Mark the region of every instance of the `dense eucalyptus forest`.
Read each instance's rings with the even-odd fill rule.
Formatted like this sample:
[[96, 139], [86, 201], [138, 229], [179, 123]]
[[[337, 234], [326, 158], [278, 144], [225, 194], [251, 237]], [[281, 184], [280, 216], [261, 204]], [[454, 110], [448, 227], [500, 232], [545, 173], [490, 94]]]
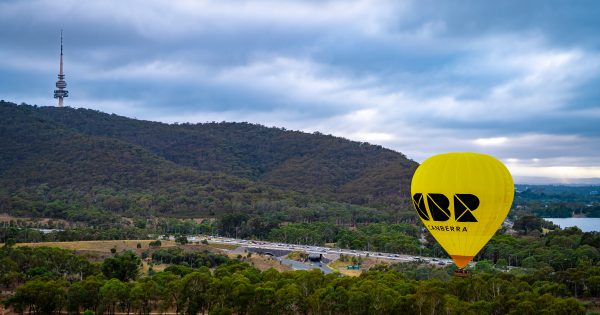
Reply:
[[2, 272], [1, 285], [16, 290], [4, 303], [17, 312], [27, 311], [33, 314], [50, 314], [66, 311], [73, 314], [85, 312], [94, 314], [169, 312], [188, 314], [208, 313], [213, 314], [540, 314], [585, 314], [587, 308], [592, 310], [600, 294], [600, 269], [597, 256], [593, 259], [576, 253], [577, 263], [554, 267], [550, 265], [532, 265], [507, 272], [502, 269], [507, 266], [484, 261], [478, 262], [469, 278], [452, 277], [452, 267], [440, 268], [414, 263], [375, 266], [358, 277], [349, 277], [336, 274], [324, 275], [320, 270], [279, 272], [272, 269], [261, 271], [245, 261], [245, 257], [233, 259], [206, 251], [202, 252], [171, 251], [157, 250], [152, 254], [153, 258], [168, 256], [173, 263], [161, 272], [150, 271], [144, 275], [140, 271], [140, 258], [130, 251], [117, 253], [101, 262], [92, 262], [67, 250], [42, 247], [36, 248], [8, 246], [0, 248], [0, 257]]

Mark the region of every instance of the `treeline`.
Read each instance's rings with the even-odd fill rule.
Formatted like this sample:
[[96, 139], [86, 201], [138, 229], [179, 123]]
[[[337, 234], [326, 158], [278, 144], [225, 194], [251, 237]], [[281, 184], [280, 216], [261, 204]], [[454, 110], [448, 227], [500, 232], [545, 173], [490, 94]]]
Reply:
[[[214, 220], [203, 220], [199, 222], [191, 220], [168, 218], [149, 220], [138, 218], [130, 221], [119, 218], [120, 222], [111, 221], [99, 226], [70, 228], [61, 231], [57, 230], [45, 233], [38, 228], [49, 228], [48, 225], [31, 223], [23, 224], [9, 224], [5, 227], [0, 226], [0, 243], [10, 240], [20, 243], [30, 242], [97, 240], [130, 239], [145, 239], [162, 235], [217, 235], [250, 239], [257, 239], [298, 244], [317, 245], [322, 245], [326, 243], [335, 243], [339, 247], [355, 249], [400, 252], [412, 251], [417, 247], [418, 229], [414, 225], [406, 224], [371, 223], [362, 223], [363, 219], [368, 213], [362, 213], [357, 209], [349, 209], [358, 225], [354, 227], [325, 222], [297, 223], [286, 223], [281, 216], [268, 216], [261, 218], [243, 213], [226, 214], [222, 218]], [[340, 208], [342, 212], [348, 210], [348, 208]]]
[[[585, 314], [586, 308], [571, 295], [568, 284], [573, 279], [542, 270], [521, 274], [475, 271], [471, 278], [450, 277], [451, 270], [408, 264], [374, 268], [359, 277], [344, 277], [337, 274], [325, 275], [319, 271], [296, 271], [280, 273], [271, 269], [262, 272], [247, 263], [230, 259], [212, 269], [202, 266], [198, 268], [189, 267], [184, 262], [148, 276], [139, 276], [139, 259], [129, 251], [108, 259], [100, 265], [92, 265], [78, 276], [71, 277], [81, 269], [57, 269], [67, 274], [55, 273], [30, 276], [5, 303], [19, 313], [54, 314], [66, 311], [75, 314], [88, 310], [98, 314], [112, 314], [122, 312], [147, 314], [153, 311], [169, 311], [184, 314], [208, 313], [213, 314], [439, 314]], [[580, 297], [600, 297], [600, 264], [577, 269], [579, 273], [585, 273]], [[39, 260], [42, 268], [53, 270], [62, 262], [55, 260]], [[9, 252], [26, 249], [4, 248], [0, 251], [3, 261], [18, 255]], [[34, 260], [39, 249], [35, 249], [27, 259]]]
[[69, 241], [115, 240], [125, 240], [148, 239], [149, 236], [148, 231], [134, 227], [106, 228], [76, 228], [59, 231], [54, 231], [47, 233], [32, 228], [0, 227], [0, 243], [5, 243], [9, 241], [20, 243], [50, 242]]
[[[45, 234], [37, 230], [25, 228], [0, 228], [0, 242], [30, 242], [128, 239], [146, 239], [151, 236], [166, 235], [215, 234], [236, 237], [251, 238], [295, 244], [316, 245], [328, 245], [341, 248], [442, 257], [447, 257], [446, 253], [432, 237], [424, 230], [425, 242], [419, 240], [421, 231], [416, 226], [409, 224], [372, 223], [355, 227], [342, 226], [324, 222], [282, 224], [268, 219], [261, 220], [242, 214], [225, 215], [224, 220], [195, 222], [191, 220], [163, 219], [151, 223], [145, 220], [133, 220], [133, 226], [118, 228], [77, 228]], [[500, 230], [478, 254], [475, 260], [488, 260], [493, 263], [513, 267], [543, 268], [550, 267], [557, 271], [562, 271], [575, 266], [581, 261], [589, 261], [592, 265], [600, 261], [600, 232], [583, 232], [576, 228], [558, 229], [544, 233], [542, 229], [552, 227], [549, 223], [533, 216], [525, 216], [515, 221], [514, 226], [522, 235], [509, 235]]]
[[533, 214], [537, 216], [549, 218], [562, 218], [575, 216], [600, 217], [600, 186], [569, 186], [547, 185], [516, 185], [517, 190], [513, 207], [517, 209], [513, 214]]
[[556, 271], [563, 271], [581, 265], [594, 265], [600, 262], [600, 232], [584, 232], [574, 227], [563, 230], [551, 231], [544, 235], [536, 236], [525, 236], [517, 237], [505, 234], [496, 234], [475, 258], [481, 260], [486, 259], [495, 263], [499, 262], [506, 266], [515, 266], [540, 269], [548, 269]]
[[557, 202], [551, 203], [529, 202], [524, 210], [537, 216], [548, 218], [566, 218], [574, 216], [582, 216], [594, 218], [600, 218], [600, 202], [592, 204], [580, 202]]
[[[180, 265], [184, 267], [197, 268], [204, 266], [212, 268], [230, 261], [227, 257], [222, 255], [216, 254], [206, 251], [199, 252], [195, 251], [186, 251], [177, 247], [172, 248], [160, 249], [152, 252], [151, 257], [152, 261], [161, 264], [169, 264]], [[186, 273], [177, 269], [179, 273]]]
[[[234, 182], [228, 177], [218, 178], [214, 176], [196, 178], [193, 182], [168, 183], [164, 185], [158, 185], [147, 191], [137, 191], [133, 188], [124, 188], [122, 190], [87, 188], [83, 187], [57, 186], [44, 183], [10, 191], [11, 183], [0, 187], [0, 213], [7, 213], [16, 217], [51, 218], [83, 223], [95, 226], [114, 226], [122, 223], [121, 217], [130, 217], [143, 219], [168, 216], [183, 218], [190, 217], [200, 217], [218, 219], [234, 215], [243, 215], [250, 219], [280, 222], [307, 222], [322, 221], [345, 225], [354, 225], [372, 222], [415, 222], [415, 217], [409, 207], [402, 211], [391, 208], [375, 208], [339, 202], [323, 200], [314, 196], [256, 186], [249, 181]], [[239, 227], [246, 230], [245, 235], [255, 234], [251, 226]]]

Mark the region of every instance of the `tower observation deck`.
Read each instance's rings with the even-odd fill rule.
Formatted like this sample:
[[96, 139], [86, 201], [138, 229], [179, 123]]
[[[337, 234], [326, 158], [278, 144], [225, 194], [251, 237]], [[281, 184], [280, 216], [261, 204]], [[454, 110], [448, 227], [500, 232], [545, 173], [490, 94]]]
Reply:
[[63, 42], [62, 29], [61, 31], [61, 41], [60, 64], [60, 70], [58, 76], [58, 81], [56, 82], [56, 86], [57, 90], [54, 90], [54, 98], [59, 100], [58, 101], [58, 107], [63, 107], [63, 99], [68, 96], [68, 90], [66, 90], [67, 84], [65, 80], [64, 81], [65, 76], [63, 72]]

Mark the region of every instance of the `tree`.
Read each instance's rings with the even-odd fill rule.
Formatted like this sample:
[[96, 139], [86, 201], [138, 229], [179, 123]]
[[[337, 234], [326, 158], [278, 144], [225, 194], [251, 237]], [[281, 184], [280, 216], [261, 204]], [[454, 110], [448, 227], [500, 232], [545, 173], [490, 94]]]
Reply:
[[300, 289], [299, 289], [298, 285], [292, 283], [285, 286], [278, 290], [275, 294], [275, 300], [277, 309], [284, 314], [297, 314], [302, 312], [305, 308], [304, 303], [304, 299]]
[[474, 269], [479, 272], [491, 272], [493, 269], [493, 267], [490, 261], [486, 260], [480, 260], [482, 261], [478, 261], [475, 265], [475, 267]]
[[441, 313], [441, 304], [443, 301], [443, 291], [444, 285], [440, 282], [436, 280], [431, 281], [421, 282], [420, 283], [414, 296], [415, 300], [415, 305], [419, 311], [419, 313], [428, 314], [432, 314]]
[[188, 243], [188, 241], [187, 237], [182, 235], [183, 236], [178, 236], [176, 239], [176, 243], [182, 245], [184, 245]]
[[229, 315], [233, 314], [231, 309], [226, 307], [217, 307], [215, 308], [210, 310], [208, 314], [211, 315]]
[[360, 291], [357, 287], [348, 292], [348, 307], [349, 313], [355, 315], [368, 314], [370, 306], [370, 299], [368, 293]]
[[155, 281], [151, 278], [143, 278], [134, 284], [131, 288], [129, 295], [132, 304], [139, 312], [143, 314], [149, 314], [156, 305], [160, 297], [160, 291], [161, 289]]
[[205, 311], [209, 304], [208, 292], [213, 279], [209, 272], [200, 272], [196, 271], [188, 274], [182, 278], [181, 282], [182, 288], [182, 292], [180, 300], [181, 310], [185, 310], [187, 313], [194, 314]]
[[7, 239], [4, 243], [4, 247], [8, 248], [12, 247], [16, 245], [16, 241], [13, 239]]
[[506, 259], [502, 258], [501, 258], [497, 260], [495, 266], [503, 270], [506, 270], [508, 263]]
[[542, 225], [542, 221], [539, 217], [529, 215], [525, 215], [517, 219], [514, 223], [513, 228], [518, 231], [520, 231], [524, 234], [529, 234], [531, 231], [536, 230], [541, 231]]
[[23, 285], [17, 288], [15, 295], [10, 298], [7, 302], [8, 305], [13, 305], [18, 310], [22, 310], [29, 309], [29, 312], [35, 314], [52, 314], [62, 309], [66, 301], [66, 291], [67, 283], [63, 280], [52, 280], [48, 281], [44, 279], [34, 279], [27, 282]]
[[123, 282], [118, 279], [114, 278], [105, 283], [100, 289], [100, 302], [99, 313], [106, 311], [110, 314], [115, 314], [118, 307], [122, 310], [128, 308], [130, 304], [129, 301], [129, 288], [126, 283]]
[[83, 280], [72, 284], [69, 288], [68, 293], [68, 308], [70, 312], [79, 312], [80, 308], [96, 311], [100, 302], [100, 288], [104, 285], [104, 281], [99, 279], [95, 276], [90, 276]]
[[531, 256], [522, 260], [522, 266], [526, 268], [535, 268], [537, 264], [535, 257]]
[[5, 287], [9, 287], [13, 285], [18, 279], [19, 275], [18, 271], [19, 269], [17, 263], [8, 257], [0, 258], [0, 285]]
[[139, 275], [139, 270], [141, 263], [140, 258], [136, 256], [132, 251], [126, 251], [121, 254], [105, 259], [103, 263], [101, 268], [103, 273], [108, 279], [115, 278], [126, 282], [130, 280], [135, 280]]

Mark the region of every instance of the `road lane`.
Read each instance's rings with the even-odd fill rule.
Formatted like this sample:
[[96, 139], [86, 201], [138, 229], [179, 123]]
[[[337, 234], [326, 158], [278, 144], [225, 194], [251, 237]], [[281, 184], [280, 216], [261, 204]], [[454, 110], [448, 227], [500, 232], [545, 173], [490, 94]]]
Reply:
[[311, 253], [327, 255], [335, 255], [339, 257], [340, 254], [351, 256], [358, 256], [390, 260], [400, 262], [419, 261], [437, 265], [443, 264], [444, 265], [452, 263], [452, 260], [447, 258], [440, 258], [423, 256], [367, 251], [345, 249], [329, 248], [317, 246], [280, 243], [261, 241], [237, 239], [232, 238], [216, 237], [190, 236], [187, 241], [194, 242], [199, 242], [203, 240], [214, 243], [223, 244], [228, 244], [252, 248], [256, 248], [264, 250], [276, 250], [301, 251], [309, 254]]

